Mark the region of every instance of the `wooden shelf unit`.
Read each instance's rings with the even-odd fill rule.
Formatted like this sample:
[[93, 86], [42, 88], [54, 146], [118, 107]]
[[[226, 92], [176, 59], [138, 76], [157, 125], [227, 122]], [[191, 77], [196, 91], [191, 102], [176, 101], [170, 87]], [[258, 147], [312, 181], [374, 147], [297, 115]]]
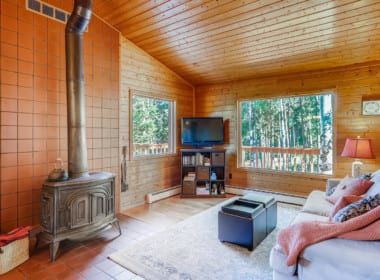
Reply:
[[181, 197], [186, 198], [203, 197], [207, 198], [214, 197], [225, 197], [225, 149], [195, 149], [181, 149], [181, 168], [182, 188]]

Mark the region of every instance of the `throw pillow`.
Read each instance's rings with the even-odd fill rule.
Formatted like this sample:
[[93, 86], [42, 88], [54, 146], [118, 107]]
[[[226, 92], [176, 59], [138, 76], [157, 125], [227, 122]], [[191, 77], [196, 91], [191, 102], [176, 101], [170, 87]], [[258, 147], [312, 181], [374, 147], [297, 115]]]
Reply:
[[331, 188], [326, 191], [326, 195], [329, 196], [331, 196], [335, 190], [337, 186], [335, 186]]
[[335, 215], [332, 220], [335, 222], [343, 222], [355, 217], [359, 216], [375, 208], [380, 205], [380, 194], [376, 194], [375, 196], [371, 196], [363, 198], [362, 199], [350, 204], [338, 211]]
[[368, 174], [364, 174], [357, 177], [360, 179], [370, 180], [371, 178], [371, 173], [366, 173]]
[[335, 204], [338, 200], [341, 197], [345, 195], [361, 195], [364, 193], [372, 186], [373, 182], [371, 181], [365, 180], [363, 179], [346, 176], [336, 187], [334, 191], [331, 195], [326, 197], [326, 199], [330, 202]]
[[362, 196], [350, 195], [346, 195], [341, 197], [340, 197], [336, 203], [335, 203], [333, 208], [332, 208], [329, 216], [329, 220], [332, 221], [333, 218], [338, 211], [346, 206], [363, 198]]

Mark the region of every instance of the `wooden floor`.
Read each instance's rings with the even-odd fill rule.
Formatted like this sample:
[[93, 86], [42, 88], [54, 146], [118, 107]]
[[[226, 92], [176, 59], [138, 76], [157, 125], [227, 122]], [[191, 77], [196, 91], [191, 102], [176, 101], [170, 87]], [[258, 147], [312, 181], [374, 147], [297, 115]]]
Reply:
[[[122, 231], [122, 235], [118, 238], [116, 229], [109, 229], [101, 233], [95, 238], [83, 242], [63, 241], [60, 246], [58, 258], [54, 263], [50, 263], [48, 246], [42, 246], [32, 252], [30, 259], [21, 265], [9, 272], [0, 276], [0, 280], [5, 279], [13, 280], [22, 279], [36, 279], [40, 280], [51, 279], [84, 279], [99, 280], [104, 279], [141, 280], [142, 278], [125, 269], [117, 264], [107, 259], [108, 255], [150, 235], [163, 230], [169, 226], [187, 218], [225, 200], [226, 199], [216, 198], [180, 199], [178, 195], [170, 198], [153, 203], [140, 206], [124, 212], [118, 215]], [[33, 248], [34, 240], [31, 240], [31, 247]]]
[[202, 211], [221, 202], [234, 195], [227, 195], [227, 198], [190, 198], [182, 199], [178, 196], [174, 196], [151, 204], [145, 204], [141, 206], [124, 211], [123, 214], [145, 222], [153, 226], [159, 230], [164, 229], [171, 225], [179, 222]]

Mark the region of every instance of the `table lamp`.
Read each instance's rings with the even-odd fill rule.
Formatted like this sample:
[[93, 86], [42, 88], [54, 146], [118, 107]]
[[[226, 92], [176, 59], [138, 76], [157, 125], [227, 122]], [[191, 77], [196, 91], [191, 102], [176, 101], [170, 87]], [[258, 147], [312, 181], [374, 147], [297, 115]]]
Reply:
[[375, 158], [372, 148], [371, 139], [366, 138], [362, 138], [361, 139], [359, 135], [357, 138], [347, 138], [345, 144], [344, 149], [341, 155], [343, 157], [355, 158], [355, 160], [352, 164], [352, 177], [359, 177], [362, 173], [363, 165], [360, 159], [370, 159]]

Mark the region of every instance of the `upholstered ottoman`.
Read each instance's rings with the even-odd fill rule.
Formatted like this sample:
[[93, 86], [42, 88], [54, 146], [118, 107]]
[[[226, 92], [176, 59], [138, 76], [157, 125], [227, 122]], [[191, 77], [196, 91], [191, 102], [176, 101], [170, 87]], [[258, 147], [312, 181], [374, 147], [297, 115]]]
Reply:
[[222, 208], [218, 215], [218, 237], [220, 241], [234, 243], [252, 250], [266, 237], [266, 212], [262, 205], [262, 204], [245, 201], [241, 201], [238, 199], [233, 202], [222, 207]]
[[274, 197], [263, 195], [252, 194], [249, 194], [245, 195], [241, 198], [238, 200], [252, 202], [261, 204], [265, 210], [266, 212], [266, 229], [267, 227], [266, 233], [267, 235], [276, 228], [277, 224], [277, 202]]

